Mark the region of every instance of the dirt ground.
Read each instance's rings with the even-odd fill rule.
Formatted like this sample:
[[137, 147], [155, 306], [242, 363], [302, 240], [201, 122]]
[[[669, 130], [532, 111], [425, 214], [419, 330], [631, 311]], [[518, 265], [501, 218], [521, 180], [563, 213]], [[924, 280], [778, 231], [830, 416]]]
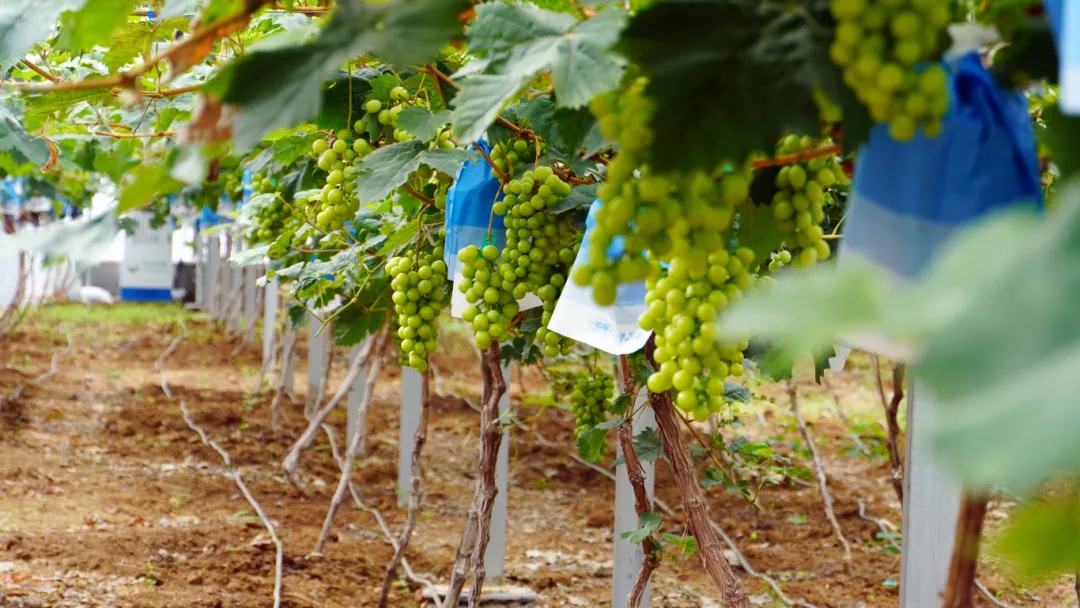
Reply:
[[[165, 307], [126, 307], [127, 314], [60, 306], [35, 313], [18, 333], [0, 341], [0, 517], [0, 606], [217, 607], [270, 607], [274, 577], [274, 545], [214, 453], [185, 424], [179, 408], [181, 400], [204, 429], [229, 452], [257, 498], [278, 527], [284, 546], [283, 607], [374, 607], [391, 549], [371, 513], [343, 505], [323, 557], [310, 556], [339, 476], [325, 434], [303, 455], [299, 484], [288, 481], [278, 465], [305, 424], [301, 406], [287, 402], [283, 432], [270, 430], [270, 396], [254, 393], [261, 356], [260, 346], [245, 347], [200, 316]], [[711, 516], [737, 543], [753, 568], [776, 579], [787, 596], [821, 607], [896, 606], [900, 559], [876, 523], [860, 517], [860, 501], [867, 515], [900, 524], [899, 506], [892, 490], [873, 376], [864, 357], [830, 381], [871, 455], [860, 454], [834, 412], [831, 394], [804, 375], [799, 381], [806, 411], [828, 470], [837, 516], [853, 548], [853, 561], [847, 569], [815, 486], [788, 481], [762, 490], [758, 508], [717, 486], [708, 490]], [[512, 394], [520, 416], [557, 447], [544, 447], [531, 431], [512, 430], [506, 582], [538, 591], [538, 606], [610, 606], [614, 483], [574, 460], [573, 418], [563, 410], [525, 405], [547, 391], [536, 372], [513, 375]], [[474, 488], [479, 416], [455, 393], [475, 399], [480, 385], [477, 353], [449, 329], [445, 349], [434, 358], [441, 375], [428, 432], [422, 511], [407, 556], [415, 572], [446, 583]], [[379, 379], [369, 421], [370, 451], [358, 461], [353, 477], [364, 501], [384, 515], [396, 535], [407, 513], [395, 505], [400, 370], [391, 363]], [[696, 557], [665, 561], [653, 576], [653, 607], [719, 606]], [[794, 423], [774, 386], [741, 415], [747, 439], [773, 442], [775, 449], [808, 468]], [[986, 558], [979, 579], [1010, 606], [1076, 606], [1071, 578], [1028, 588], [1007, 581], [994, 558]], [[761, 580], [735, 568], [755, 606], [783, 606]], [[154, 363], [176, 335], [185, 336], [165, 363], [173, 400], [164, 395]], [[399, 580], [393, 587], [390, 606], [420, 606], [419, 589]], [[665, 464], [658, 464], [656, 495], [677, 506], [679, 497]], [[346, 374], [345, 350], [338, 350], [330, 382], [335, 388]], [[997, 500], [991, 510], [990, 528], [998, 527], [1011, 505]], [[330, 417], [341, 441], [344, 411]], [[49, 370], [56, 352], [56, 372], [35, 385], [31, 381]], [[682, 534], [681, 521], [665, 521], [665, 531]], [[295, 383], [301, 403], [307, 378], [300, 372]]]

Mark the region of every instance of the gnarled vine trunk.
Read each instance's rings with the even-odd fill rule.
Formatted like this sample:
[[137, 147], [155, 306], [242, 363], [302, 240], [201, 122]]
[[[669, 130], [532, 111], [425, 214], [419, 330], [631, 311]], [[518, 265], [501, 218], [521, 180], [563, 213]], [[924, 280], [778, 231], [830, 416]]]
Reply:
[[502, 434], [498, 421], [499, 416], [498, 405], [507, 388], [500, 364], [500, 347], [495, 343], [482, 353], [481, 367], [483, 382], [481, 409], [481, 450], [478, 468], [477, 489], [472, 502], [456, 557], [450, 584], [442, 607], [456, 607], [471, 563], [473, 570], [473, 581], [470, 593], [470, 606], [478, 606], [484, 578], [486, 573], [483, 562], [490, 534], [490, 519], [497, 491], [495, 483], [495, 471]]

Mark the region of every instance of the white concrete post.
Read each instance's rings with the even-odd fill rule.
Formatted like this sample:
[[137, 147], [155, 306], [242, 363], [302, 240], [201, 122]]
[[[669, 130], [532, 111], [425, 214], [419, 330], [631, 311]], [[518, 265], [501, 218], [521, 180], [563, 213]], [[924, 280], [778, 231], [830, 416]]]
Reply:
[[[486, 574], [489, 579], [500, 579], [504, 572], [506, 548], [506, 534], [508, 518], [507, 502], [509, 470], [510, 432], [508, 427], [504, 429], [496, 464], [496, 485], [497, 493], [492, 510], [490, 540], [485, 555], [485, 566]], [[502, 373], [506, 381], [507, 389], [499, 403], [500, 416], [509, 410], [511, 401], [511, 367], [503, 364]]]
[[[364, 366], [353, 385], [349, 389], [347, 397], [347, 416], [346, 443], [350, 442], [355, 433], [361, 433], [362, 438], [359, 451], [360, 456], [366, 454], [367, 443], [366, 439], [367, 427], [366, 411], [363, 417], [359, 415], [359, 410], [364, 397], [366, 383], [370, 366]], [[373, 338], [369, 336], [359, 344], [350, 349], [349, 358], [350, 365], [360, 354]]]
[[422, 375], [412, 367], [405, 366], [401, 367], [401, 379], [400, 388], [401, 402], [399, 432], [399, 448], [397, 494], [398, 507], [406, 507], [408, 502], [411, 477], [411, 460], [415, 445], [415, 433], [419, 425], [421, 412], [421, 392]]
[[904, 492], [902, 557], [900, 589], [900, 608], [921, 608], [941, 605], [943, 593], [946, 587], [958, 512], [961, 502], [961, 485], [934, 462], [930, 441], [930, 434], [937, 407], [934, 400], [922, 386], [913, 381], [909, 385], [908, 397]]
[[[270, 360], [274, 355], [275, 348], [277, 317], [280, 305], [279, 285], [276, 280], [269, 280], [265, 286], [264, 301], [263, 352], [263, 369], [268, 370], [273, 368], [274, 362]], [[283, 369], [277, 373], [284, 373]]]
[[[634, 581], [644, 559], [641, 545], [622, 538], [622, 534], [638, 527], [639, 521], [635, 506], [634, 493], [627, 474], [625, 464], [620, 464], [615, 472], [616, 484], [614, 522], [614, 544], [612, 590], [612, 608], [626, 608], [628, 596], [632, 589]], [[655, 429], [655, 418], [651, 408], [642, 406], [648, 398], [648, 391], [643, 389], [636, 397], [633, 410], [642, 409], [633, 422], [633, 431], [634, 435], [649, 427]], [[645, 478], [645, 486], [650, 498], [654, 495], [654, 463], [642, 461], [641, 465]], [[647, 608], [650, 604], [650, 590], [648, 586], [638, 607]], [[618, 446], [617, 451], [618, 456], [622, 457], [622, 449]]]
[[220, 271], [221, 255], [219, 237], [216, 233], [206, 237], [206, 246], [208, 253], [207, 274], [207, 292], [208, 312], [213, 320], [219, 320], [221, 308], [221, 296]]
[[[230, 329], [235, 332], [240, 332], [243, 328], [241, 320], [245, 312], [245, 300], [247, 287], [244, 281], [246, 276], [245, 269], [236, 266], [230, 263], [228, 266], [230, 278], [231, 291], [234, 292], [238, 289], [240, 290], [239, 299], [230, 313], [230, 317], [227, 320]], [[231, 247], [230, 258], [240, 253], [244, 248], [243, 239], [236, 235], [230, 235]], [[230, 297], [234, 294], [230, 293]]]
[[254, 320], [258, 317], [257, 299], [258, 301], [258, 288], [256, 283], [259, 275], [258, 266], [249, 266], [242, 269], [243, 282], [244, 286], [243, 305], [243, 316], [241, 325], [244, 330], [243, 343], [250, 344], [254, 343], [256, 333]]
[[311, 318], [308, 323], [309, 332], [308, 349], [308, 383], [305, 404], [305, 412], [310, 412], [319, 406], [318, 401], [323, 380], [325, 375], [327, 363], [327, 341], [333, 339], [329, 334], [331, 330], [329, 324], [323, 332], [322, 325], [317, 319]]
[[[204, 310], [206, 297], [204, 281], [205, 269], [204, 248], [202, 244], [203, 239], [196, 233], [193, 238], [193, 248], [195, 268], [195, 305], [198, 310]], [[84, 280], [86, 285], [90, 285], [90, 270], [88, 269]]]

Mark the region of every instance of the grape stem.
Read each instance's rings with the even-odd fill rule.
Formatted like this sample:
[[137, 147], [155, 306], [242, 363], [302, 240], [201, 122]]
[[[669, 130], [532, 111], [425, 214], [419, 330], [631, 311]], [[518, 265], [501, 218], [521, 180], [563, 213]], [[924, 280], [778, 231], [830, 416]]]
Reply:
[[432, 64], [428, 64], [425, 69], [433, 78], [436, 90], [444, 108], [448, 107], [446, 97], [441, 85], [435, 73], [435, 69]]
[[183, 64], [198, 56], [198, 52], [207, 41], [213, 41], [228, 35], [246, 23], [252, 15], [269, 0], [252, 0], [246, 3], [243, 10], [205, 26], [130, 70], [105, 78], [93, 78], [70, 82], [50, 83], [46, 85], [38, 83], [15, 83], [11, 85], [25, 91], [43, 93], [71, 91], [118, 87], [125, 88], [135, 86], [143, 75], [163, 61], [177, 59], [174, 63], [186, 68]]
[[411, 196], [429, 205], [434, 204], [434, 200], [431, 198], [419, 192], [407, 183], [402, 186], [402, 189], [406, 192]]
[[500, 182], [505, 183], [509, 182], [509, 177], [501, 170], [496, 166], [490, 156], [479, 146], [473, 141], [473, 145], [491, 167], [494, 172], [499, 176]]
[[821, 156], [838, 155], [841, 151], [840, 146], [834, 144], [821, 147], [811, 150], [794, 154], [781, 155], [771, 158], [759, 159], [752, 162], [750, 167], [754, 169], [790, 165], [807, 161]]

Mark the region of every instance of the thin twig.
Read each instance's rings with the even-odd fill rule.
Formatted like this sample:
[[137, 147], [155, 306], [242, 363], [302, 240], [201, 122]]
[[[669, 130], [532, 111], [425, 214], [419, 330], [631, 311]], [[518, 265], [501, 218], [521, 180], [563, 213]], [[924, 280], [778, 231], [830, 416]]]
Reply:
[[188, 426], [199, 435], [203, 443], [212, 448], [220, 455], [225, 464], [229, 468], [228, 476], [232, 478], [249, 504], [254, 510], [266, 529], [275, 547], [275, 578], [273, 608], [280, 608], [281, 604], [283, 569], [283, 545], [277, 534], [275, 527], [244, 482], [238, 470], [233, 468], [229, 454], [219, 445], [208, 437], [207, 433], [193, 421], [183, 401], [180, 401], [180, 409], [184, 419]]
[[833, 509], [833, 499], [827, 488], [827, 479], [823, 462], [818, 453], [817, 448], [806, 424], [799, 410], [796, 386], [790, 378], [787, 382], [787, 389], [791, 410], [803, 440], [811, 454], [815, 472], [824, 507], [826, 516], [832, 526], [835, 533], [844, 550], [844, 561], [846, 566], [850, 565], [852, 558], [850, 545], [843, 533]]
[[837, 392], [829, 380], [827, 375], [822, 377], [822, 381], [827, 390], [830, 394], [834, 403], [834, 410], [848, 434], [855, 444], [857, 449], [866, 456], [871, 456], [871, 452], [867, 446], [863, 443], [860, 436], [851, 426], [850, 421], [843, 409], [841, 401]]
[[405, 526], [398, 541], [398, 546], [387, 568], [382, 587], [378, 604], [378, 608], [386, 607], [391, 584], [399, 564], [403, 558], [416, 523], [417, 514], [421, 500], [421, 481], [422, 475], [421, 464], [422, 460], [421, 456], [423, 447], [426, 441], [429, 410], [431, 373], [429, 368], [422, 376], [421, 389], [421, 412], [420, 421], [414, 436], [413, 452], [411, 460], [411, 474], [408, 513]]
[[[179, 406], [183, 417], [187, 425], [198, 434], [203, 443], [217, 452], [222, 459], [228, 471], [228, 476], [231, 477], [249, 504], [255, 511], [260, 520], [267, 530], [276, 549], [275, 562], [275, 580], [273, 596], [273, 608], [280, 608], [281, 604], [283, 569], [283, 546], [275, 527], [244, 482], [238, 470], [234, 468], [228, 452], [210, 438], [204, 430], [194, 422], [184, 402], [180, 401]], [[173, 352], [186, 332], [186, 328], [181, 323], [180, 328], [182, 333], [174, 338], [168, 347], [154, 363], [154, 367], [159, 373], [161, 377], [161, 386], [164, 393], [172, 400], [172, 393], [168, 387], [164, 362]]]
[[[347, 375], [332, 397], [323, 408], [314, 413], [306, 430], [290, 449], [281, 466], [288, 474], [293, 474], [297, 468], [302, 451], [308, 447], [314, 439], [323, 423], [332, 411], [355, 383], [362, 370], [371, 363], [373, 373], [369, 372], [367, 385], [372, 388], [377, 372], [376, 363], [381, 367], [383, 357], [381, 356], [388, 344], [388, 326], [384, 326], [365, 346], [352, 362]], [[361, 411], [366, 411], [366, 404], [370, 402], [371, 394], [365, 393]]]
[[71, 351], [73, 347], [73, 341], [70, 333], [64, 329], [67, 341], [67, 346], [62, 349], [56, 351], [51, 358], [50, 369], [33, 380], [31, 384], [36, 386], [41, 384], [45, 380], [59, 372], [58, 364], [61, 357]]
[[901, 506], [904, 504], [903, 473], [903, 462], [899, 449], [900, 430], [898, 420], [899, 407], [904, 395], [903, 389], [905, 373], [905, 365], [898, 363], [894, 364], [893, 373], [893, 393], [891, 399], [886, 399], [884, 383], [882, 378], [880, 360], [877, 355], [872, 355], [876, 384], [885, 416], [885, 427], [888, 435], [887, 447], [891, 468], [891, 482]]
[[[363, 502], [354, 484], [350, 479], [349, 484], [349, 492], [357, 509], [371, 514], [376, 521], [389, 545], [396, 551], [399, 546], [396, 539], [382, 515], [377, 509]], [[435, 589], [434, 583], [430, 580], [417, 574], [413, 571], [407, 558], [403, 556], [401, 560], [401, 567], [409, 581], [415, 584], [422, 585], [431, 590]], [[324, 424], [323, 428], [326, 433], [332, 454], [340, 468], [344, 468], [344, 460], [339, 452], [333, 430], [329, 424]]]
[[[362, 438], [358, 432], [351, 437], [348, 443], [340, 479], [326, 516], [319, 536], [314, 547], [313, 554], [321, 555], [326, 541], [333, 524], [333, 519], [340, 504], [348, 490], [351, 480], [353, 465]], [[367, 381], [363, 400], [358, 410], [358, 415], [364, 416], [373, 399], [375, 387], [383, 362], [383, 357], [377, 356], [371, 364], [371, 368]], [[340, 394], [346, 391], [350, 383], [343, 383], [343, 390], [339, 389], [339, 395], [334, 396], [340, 399]], [[379, 347], [380, 352], [390, 340], [383, 338], [382, 343]]]

